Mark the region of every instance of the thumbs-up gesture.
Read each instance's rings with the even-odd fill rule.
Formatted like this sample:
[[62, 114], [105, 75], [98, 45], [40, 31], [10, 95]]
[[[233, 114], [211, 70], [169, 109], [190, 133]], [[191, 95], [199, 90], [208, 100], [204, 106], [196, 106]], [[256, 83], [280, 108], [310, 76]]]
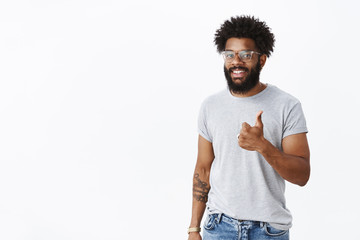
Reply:
[[244, 122], [242, 125], [242, 128], [239, 135], [238, 136], [238, 142], [239, 146], [246, 150], [253, 151], [259, 150], [262, 144], [264, 139], [263, 132], [263, 125], [261, 117], [263, 111], [259, 111], [256, 116], [256, 121], [254, 126], [252, 128], [248, 123]]

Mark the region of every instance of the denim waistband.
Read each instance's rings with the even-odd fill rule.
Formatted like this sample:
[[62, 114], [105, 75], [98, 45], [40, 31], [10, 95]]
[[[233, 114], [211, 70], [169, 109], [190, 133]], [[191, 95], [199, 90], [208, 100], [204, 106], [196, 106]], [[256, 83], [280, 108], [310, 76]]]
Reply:
[[230, 223], [240, 223], [246, 225], [257, 225], [261, 227], [263, 227], [265, 223], [266, 222], [258, 221], [248, 220], [236, 219], [229, 216], [225, 214], [221, 213], [215, 213], [216, 219], [215, 219], [219, 224], [222, 220], [223, 221]]

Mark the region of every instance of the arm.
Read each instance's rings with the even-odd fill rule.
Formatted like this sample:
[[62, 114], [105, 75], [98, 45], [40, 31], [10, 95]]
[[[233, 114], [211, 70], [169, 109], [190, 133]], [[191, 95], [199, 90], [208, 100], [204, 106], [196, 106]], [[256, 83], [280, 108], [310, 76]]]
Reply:
[[[193, 191], [192, 214], [190, 227], [200, 227], [201, 222], [205, 209], [209, 190], [210, 190], [209, 178], [211, 165], [214, 158], [214, 154], [213, 150], [212, 143], [208, 141], [199, 135], [198, 144], [198, 153], [197, 160], [194, 173], [193, 184]], [[189, 233], [189, 240], [201, 239], [199, 232]]]
[[273, 168], [286, 180], [292, 183], [302, 186], [306, 185], [307, 182], [310, 176], [310, 154], [306, 135], [304, 132], [299, 134], [292, 135], [285, 137], [282, 141], [282, 145], [283, 151], [281, 151], [275, 147], [268, 141], [266, 139], [262, 139], [262, 143], [258, 151], [259, 151]]
[[257, 151], [264, 156], [267, 161], [279, 174], [282, 177], [289, 182], [303, 186], [307, 183], [310, 175], [310, 153], [306, 136], [306, 133], [295, 134], [285, 137], [282, 141], [283, 152], [274, 146], [267, 140], [263, 137], [263, 125], [261, 118], [262, 110], [257, 114], [256, 121], [254, 128], [245, 123], [243, 123], [239, 138], [239, 146], [247, 150], [253, 151]]

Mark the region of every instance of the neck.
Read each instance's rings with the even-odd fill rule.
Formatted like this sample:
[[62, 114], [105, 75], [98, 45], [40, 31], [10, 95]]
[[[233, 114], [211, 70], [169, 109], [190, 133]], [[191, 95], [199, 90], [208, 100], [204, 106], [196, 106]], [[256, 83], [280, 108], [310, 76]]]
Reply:
[[260, 82], [257, 85], [247, 92], [245, 93], [235, 93], [231, 91], [231, 94], [236, 97], [244, 98], [245, 97], [249, 97], [257, 94], [264, 90], [267, 86], [267, 85]]

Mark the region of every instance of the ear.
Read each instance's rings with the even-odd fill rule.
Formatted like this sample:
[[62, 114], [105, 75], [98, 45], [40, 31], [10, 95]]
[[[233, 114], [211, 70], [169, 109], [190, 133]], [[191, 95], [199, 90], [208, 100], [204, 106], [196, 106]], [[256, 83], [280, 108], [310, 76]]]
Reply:
[[266, 62], [267, 58], [268, 57], [264, 54], [260, 56], [260, 60], [261, 70], [263, 68]]

